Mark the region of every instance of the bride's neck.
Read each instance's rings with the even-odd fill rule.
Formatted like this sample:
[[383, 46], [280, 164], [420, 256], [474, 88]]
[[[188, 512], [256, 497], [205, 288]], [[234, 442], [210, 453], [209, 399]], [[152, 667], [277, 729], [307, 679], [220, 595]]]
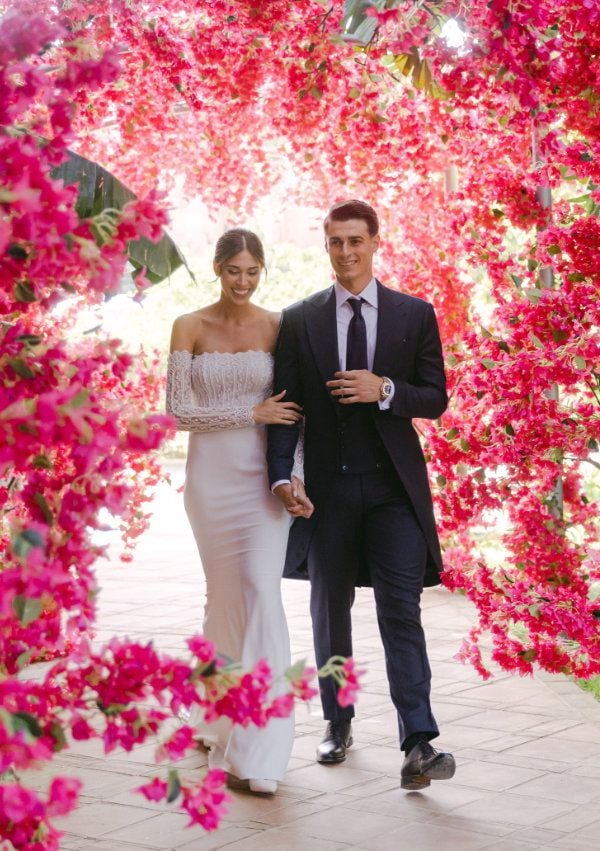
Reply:
[[241, 322], [249, 320], [253, 315], [255, 311], [255, 307], [250, 302], [242, 305], [236, 305], [224, 299], [220, 299], [217, 305], [219, 312], [224, 320], [235, 322]]

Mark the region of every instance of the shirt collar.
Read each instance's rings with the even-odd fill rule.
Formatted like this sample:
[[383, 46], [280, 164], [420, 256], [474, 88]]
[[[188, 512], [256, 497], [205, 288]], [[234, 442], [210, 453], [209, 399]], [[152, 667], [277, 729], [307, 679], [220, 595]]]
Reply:
[[[377, 310], [378, 304], [377, 280], [373, 277], [364, 289], [358, 296], [366, 301], [366, 302]], [[336, 303], [336, 307], [338, 308], [347, 301], [355, 296], [346, 289], [336, 280], [334, 284]]]

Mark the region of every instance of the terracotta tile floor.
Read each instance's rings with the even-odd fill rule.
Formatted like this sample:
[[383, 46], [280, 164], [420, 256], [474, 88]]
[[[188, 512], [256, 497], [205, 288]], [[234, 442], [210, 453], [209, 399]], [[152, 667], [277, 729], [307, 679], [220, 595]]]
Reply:
[[[172, 808], [147, 802], [130, 791], [151, 774], [153, 746], [146, 746], [130, 755], [119, 753], [106, 758], [96, 743], [80, 743], [56, 759], [55, 767], [85, 779], [84, 793], [78, 810], [62, 822], [64, 848], [79, 851], [199, 851], [222, 848], [250, 851], [334, 851], [338, 849], [436, 851], [599, 848], [600, 838], [600, 705], [565, 678], [543, 675], [526, 680], [501, 674], [484, 684], [473, 671], [452, 660], [474, 617], [470, 603], [441, 589], [429, 589], [423, 595], [424, 617], [433, 671], [434, 709], [442, 727], [440, 745], [453, 749], [458, 765], [455, 778], [421, 793], [405, 793], [399, 789], [400, 754], [397, 746], [395, 718], [388, 696], [371, 592], [360, 589], [355, 606], [355, 657], [368, 668], [362, 699], [358, 702], [354, 745], [343, 766], [317, 766], [312, 755], [324, 729], [318, 704], [299, 708], [296, 717], [297, 738], [286, 779], [274, 798], [260, 798], [243, 793], [232, 792], [232, 806], [219, 831], [209, 835], [186, 827], [187, 817]], [[114, 634], [153, 641], [164, 651], [181, 651], [186, 636], [201, 629], [203, 582], [195, 545], [176, 489], [183, 479], [183, 464], [170, 464], [174, 486], [161, 488], [156, 498], [152, 528], [141, 540], [133, 565], [123, 566], [116, 559], [100, 564], [101, 591], [98, 642]], [[286, 581], [284, 594], [295, 658], [312, 658], [306, 584]], [[202, 772], [207, 755], [200, 753], [185, 762], [186, 773]], [[34, 780], [43, 787], [47, 778], [38, 774]]]

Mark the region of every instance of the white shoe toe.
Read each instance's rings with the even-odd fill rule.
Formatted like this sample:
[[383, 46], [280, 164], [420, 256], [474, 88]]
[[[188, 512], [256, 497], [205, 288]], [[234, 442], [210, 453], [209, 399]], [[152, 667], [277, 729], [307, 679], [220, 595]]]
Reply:
[[249, 787], [252, 792], [263, 794], [275, 794], [277, 790], [277, 782], [273, 780], [258, 778], [249, 778]]

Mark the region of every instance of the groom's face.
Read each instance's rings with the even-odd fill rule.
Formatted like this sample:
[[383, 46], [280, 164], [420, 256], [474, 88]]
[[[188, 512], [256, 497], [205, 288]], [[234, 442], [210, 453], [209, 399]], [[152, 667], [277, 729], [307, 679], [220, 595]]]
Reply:
[[367, 224], [363, 219], [351, 219], [346, 221], [328, 221], [325, 232], [325, 242], [332, 267], [339, 282], [351, 292], [358, 293], [367, 285], [373, 276], [373, 256], [379, 245], [379, 235], [370, 236]]

